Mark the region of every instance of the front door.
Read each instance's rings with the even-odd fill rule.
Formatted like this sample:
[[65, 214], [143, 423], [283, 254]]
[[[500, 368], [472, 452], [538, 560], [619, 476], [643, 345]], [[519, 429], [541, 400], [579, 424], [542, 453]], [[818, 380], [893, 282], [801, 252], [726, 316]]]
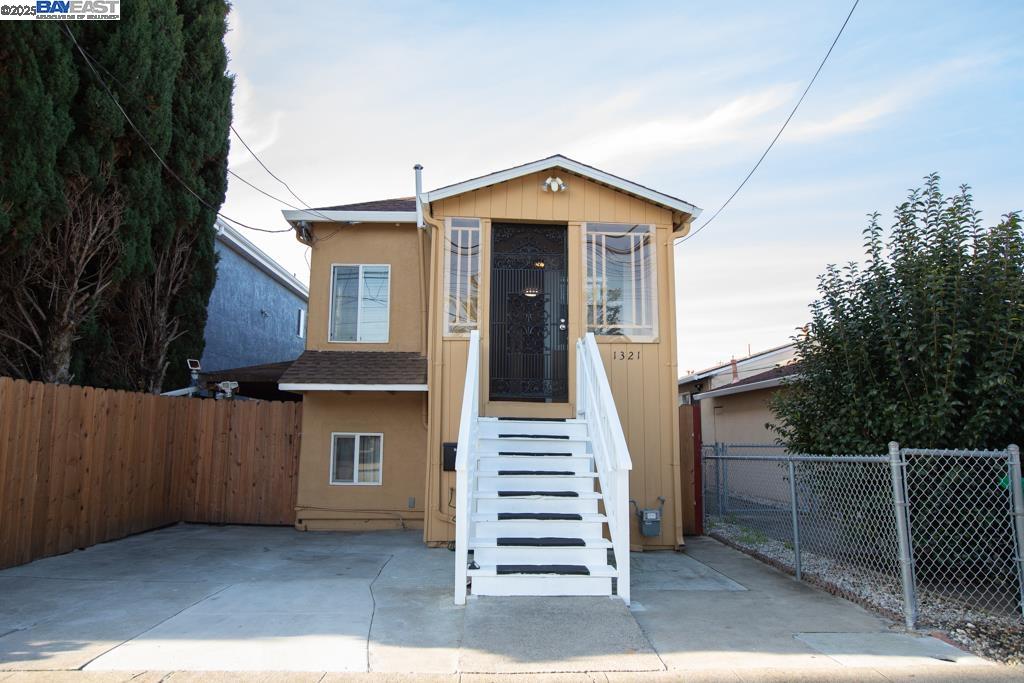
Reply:
[[490, 400], [544, 402], [568, 402], [568, 369], [567, 228], [563, 225], [547, 225], [492, 223], [490, 298]]

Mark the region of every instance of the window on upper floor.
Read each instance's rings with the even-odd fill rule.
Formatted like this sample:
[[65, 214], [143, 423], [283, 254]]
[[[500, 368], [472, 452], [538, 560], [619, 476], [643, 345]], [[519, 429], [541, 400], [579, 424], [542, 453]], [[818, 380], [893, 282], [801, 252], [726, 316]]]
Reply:
[[297, 320], [296, 335], [300, 338], [305, 338], [306, 332], [306, 309], [299, 308], [297, 314]]
[[586, 313], [587, 330], [598, 335], [621, 336], [640, 341], [657, 337], [657, 294], [655, 236], [654, 226], [605, 223], [586, 223], [584, 244]]
[[444, 334], [449, 335], [459, 335], [466, 334], [477, 328], [481, 251], [481, 232], [479, 219], [469, 218], [449, 218], [446, 222], [445, 236], [446, 260], [444, 275], [444, 289], [447, 299]]
[[329, 342], [388, 342], [389, 335], [390, 265], [345, 265], [332, 265]]
[[382, 485], [382, 434], [332, 433], [332, 453], [330, 469], [330, 484], [367, 485]]

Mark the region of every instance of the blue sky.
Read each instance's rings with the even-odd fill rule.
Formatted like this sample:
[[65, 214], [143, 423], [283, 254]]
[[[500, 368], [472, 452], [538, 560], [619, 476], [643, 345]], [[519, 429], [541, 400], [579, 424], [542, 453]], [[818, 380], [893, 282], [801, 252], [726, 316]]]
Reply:
[[[546, 2], [331, 2], [301, 5], [266, 0], [235, 0], [228, 42], [236, 84], [235, 125], [271, 169], [314, 206], [412, 194], [412, 164], [423, 163], [428, 189], [559, 152], [687, 200], [712, 213], [735, 188], [783, 122], [848, 12], [850, 3]], [[677, 248], [680, 371], [695, 369], [787, 341], [795, 328], [804, 323], [818, 275], [828, 263], [858, 259], [865, 214], [877, 210], [886, 215], [929, 172], [938, 170], [948, 191], [969, 182], [986, 223], [1023, 206], [1024, 50], [1015, 34], [1024, 21], [1024, 2], [883, 2], [863, 0], [806, 101], [758, 173], [708, 230]], [[266, 228], [283, 228], [282, 206], [233, 180], [223, 213]], [[290, 235], [249, 234], [254, 241], [305, 280], [308, 276], [303, 249]], [[288, 196], [234, 140], [230, 164], [235, 172], [285, 200]]]

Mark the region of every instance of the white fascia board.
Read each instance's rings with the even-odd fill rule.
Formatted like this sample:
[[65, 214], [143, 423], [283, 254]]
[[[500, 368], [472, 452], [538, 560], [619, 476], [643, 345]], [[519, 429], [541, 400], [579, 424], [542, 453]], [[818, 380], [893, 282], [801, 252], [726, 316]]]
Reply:
[[659, 205], [690, 215], [695, 219], [702, 213], [701, 209], [687, 202], [661, 193], [557, 154], [556, 156], [536, 161], [424, 193], [421, 198], [426, 202], [432, 202], [524, 176], [557, 167], [645, 199]]
[[230, 248], [308, 303], [309, 292], [308, 287], [245, 237], [240, 232], [223, 221], [218, 219], [216, 224], [217, 238]]
[[290, 223], [301, 221], [311, 222], [372, 223], [416, 223], [417, 215], [415, 211], [342, 211], [320, 210], [313, 211], [303, 210], [283, 210], [282, 215]]
[[782, 385], [785, 380], [798, 377], [798, 375], [790, 375], [785, 377], [779, 377], [757, 382], [735, 385], [730, 385], [706, 392], [692, 395], [692, 400], [698, 400], [723, 396], [776, 387]]
[[279, 390], [296, 392], [307, 391], [358, 391], [362, 392], [371, 391], [404, 392], [424, 392], [428, 390], [428, 384], [340, 384], [318, 383], [279, 383]]

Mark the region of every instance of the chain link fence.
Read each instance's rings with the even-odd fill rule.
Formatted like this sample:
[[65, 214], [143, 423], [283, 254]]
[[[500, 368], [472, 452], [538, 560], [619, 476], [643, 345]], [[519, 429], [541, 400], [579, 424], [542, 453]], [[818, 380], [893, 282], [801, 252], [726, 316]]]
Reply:
[[705, 526], [709, 533], [816, 584], [904, 620], [908, 628], [929, 625], [949, 627], [958, 623], [983, 622], [1019, 629], [1024, 607], [1024, 508], [1019, 451], [1014, 445], [1003, 451], [969, 451], [902, 449], [891, 443], [889, 454], [828, 456], [788, 454], [778, 445], [718, 443], [702, 447], [702, 467]]

